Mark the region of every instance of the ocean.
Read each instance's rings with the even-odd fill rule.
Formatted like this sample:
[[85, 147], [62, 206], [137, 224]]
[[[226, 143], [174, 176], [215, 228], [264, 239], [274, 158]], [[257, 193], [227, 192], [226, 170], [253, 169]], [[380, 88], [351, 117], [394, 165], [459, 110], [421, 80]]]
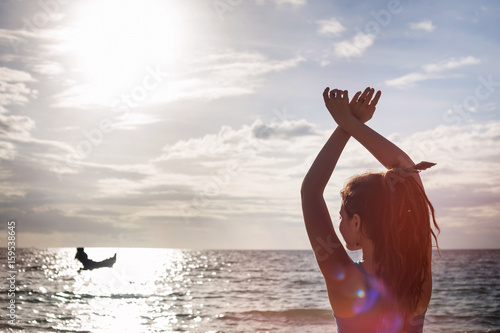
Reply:
[[[87, 248], [86, 252], [92, 260], [102, 260], [117, 253], [117, 261], [114, 267], [79, 272], [81, 264], [73, 258], [77, 252], [75, 248], [16, 249], [16, 273], [9, 273], [6, 248], [0, 250], [1, 273], [0, 300], [2, 306], [0, 332], [258, 332], [337, 332], [329, 304], [325, 286], [312, 252], [308, 250], [206, 250], [119, 248]], [[425, 319], [424, 332], [500, 332], [500, 250], [441, 250], [441, 259], [434, 253], [433, 279], [434, 283], [432, 299]], [[9, 308], [11, 300], [15, 301], [14, 313]], [[351, 256], [356, 260], [359, 252], [352, 252]], [[9, 324], [9, 315], [16, 316]]]

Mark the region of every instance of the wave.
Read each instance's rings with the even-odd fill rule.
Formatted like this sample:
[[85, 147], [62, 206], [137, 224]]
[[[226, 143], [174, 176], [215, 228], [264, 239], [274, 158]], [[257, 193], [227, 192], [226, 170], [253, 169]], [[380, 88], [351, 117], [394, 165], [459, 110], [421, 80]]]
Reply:
[[277, 311], [267, 310], [269, 311], [257, 311], [255, 310], [239, 312], [226, 312], [223, 318], [228, 319], [243, 320], [266, 321], [289, 321], [302, 320], [306, 321], [317, 320], [333, 320], [333, 315], [331, 310], [325, 309], [302, 309], [292, 309]]
[[[25, 290], [16, 291], [16, 295], [19, 299], [19, 304], [32, 303], [54, 303], [56, 299], [68, 301], [83, 299], [146, 299], [149, 297], [164, 298], [169, 301], [172, 298], [180, 298], [185, 297], [188, 293], [180, 292], [174, 292], [166, 294], [146, 294], [124, 293], [93, 294], [83, 293], [78, 293], [69, 291], [59, 292], [42, 292], [38, 290], [29, 289]], [[6, 302], [10, 301], [5, 292], [0, 295], [0, 301]]]

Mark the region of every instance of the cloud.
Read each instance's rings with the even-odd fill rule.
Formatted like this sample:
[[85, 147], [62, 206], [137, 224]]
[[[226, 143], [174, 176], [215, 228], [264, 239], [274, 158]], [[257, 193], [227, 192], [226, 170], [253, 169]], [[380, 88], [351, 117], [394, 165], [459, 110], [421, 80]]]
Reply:
[[422, 73], [414, 72], [416, 73], [411, 73], [400, 77], [398, 78], [389, 80], [385, 82], [387, 86], [404, 87], [409, 86], [420, 81], [426, 81], [424, 80], [443, 78], [442, 76], [435, 75], [427, 73]]
[[[31, 160], [25, 162], [10, 159], [2, 165], [8, 171], [2, 181], [5, 190], [0, 199], [5, 203], [1, 211], [6, 219], [14, 217], [24, 220], [25, 232], [73, 234], [78, 233], [93, 234], [95, 230], [104, 230], [125, 239], [130, 239], [140, 226], [148, 225], [150, 229], [142, 228], [141, 234], [147, 244], [161, 244], [161, 234], [184, 233], [190, 228], [206, 229], [217, 224], [229, 229], [243, 225], [260, 225], [272, 219], [274, 223], [281, 223], [285, 229], [301, 223], [299, 195], [300, 184], [308, 168], [330, 134], [332, 130], [320, 130], [306, 119], [292, 120], [282, 119], [265, 123], [259, 119], [250, 124], [239, 127], [223, 126], [218, 132], [175, 142], [164, 147], [157, 157], [141, 165], [108, 165], [96, 163], [82, 163], [74, 176], [68, 175], [61, 183], [51, 181], [50, 170], [38, 165], [46, 165], [51, 157], [46, 153], [39, 154], [36, 166]], [[500, 169], [500, 155], [498, 148], [500, 121], [486, 124], [444, 125], [405, 137], [394, 135], [390, 137], [417, 162], [423, 160], [437, 162], [437, 166], [422, 173], [427, 191], [436, 208], [439, 223], [444, 230], [454, 227], [467, 235], [469, 221], [480, 219], [485, 231], [495, 232], [500, 209], [498, 204], [500, 176], [495, 170]], [[338, 192], [348, 177], [367, 171], [382, 171], [383, 167], [355, 140], [351, 140], [345, 149], [330, 183], [326, 196], [333, 213], [339, 201]], [[8, 156], [12, 146], [0, 144], [0, 153]], [[58, 220], [49, 225], [50, 220]]]
[[[489, 123], [479, 124], [473, 123], [461, 126], [453, 125], [441, 125], [431, 130], [415, 133], [397, 143], [405, 149], [414, 161], [426, 160], [438, 163], [435, 167], [421, 173], [429, 197], [436, 209], [437, 219], [444, 232], [453, 228], [458, 232], [466, 235], [480, 233], [486, 239], [489, 234], [495, 234], [500, 235], [499, 221], [500, 211], [500, 175], [497, 171], [500, 167], [500, 154], [497, 149], [500, 139], [500, 121], [494, 121]], [[447, 247], [457, 246], [448, 242]], [[469, 228], [472, 223], [477, 228]], [[493, 246], [493, 244], [484, 244], [484, 246]]]
[[[237, 129], [225, 126], [217, 133], [182, 141], [163, 147], [163, 154], [154, 161], [156, 167], [164, 172], [177, 174], [175, 178], [183, 184], [191, 187], [191, 194], [185, 199], [177, 203], [177, 210], [182, 217], [189, 220], [198, 218], [219, 219], [233, 221], [244, 221], [250, 212], [261, 212], [259, 220], [276, 216], [276, 221], [281, 219], [299, 221], [301, 217], [297, 195], [300, 181], [296, 175], [303, 174], [303, 170], [297, 170], [312, 152], [308, 145], [319, 147], [318, 141], [324, 138], [322, 132], [318, 131], [314, 125], [303, 119], [291, 121], [278, 121], [267, 123], [260, 120]], [[283, 209], [291, 199], [295, 209], [284, 214]], [[268, 204], [273, 201], [277, 204]]]
[[500, 182], [500, 174], [494, 172], [500, 161], [500, 154], [496, 149], [500, 136], [500, 122], [493, 121], [485, 124], [477, 124], [473, 123], [461, 126], [455, 125], [441, 125], [432, 130], [415, 133], [408, 138], [406, 144], [409, 150], [410, 148], [416, 159], [435, 159], [441, 161], [440, 168], [445, 171], [439, 178], [442, 182], [458, 185], [476, 185], [481, 187], [494, 189]]
[[75, 212], [80, 215], [91, 216], [116, 216], [120, 215], [118, 212], [109, 210], [100, 209], [96, 209], [84, 208], [86, 209], [81, 209]]
[[431, 64], [423, 65], [422, 68], [425, 72], [430, 73], [438, 73], [443, 71], [457, 68], [465, 66], [478, 64], [482, 61], [472, 56], [466, 56], [468, 57], [463, 57], [459, 59], [452, 58], [446, 61], [442, 62], [438, 64]]
[[[155, 81], [151, 80], [151, 70], [145, 70], [143, 76], [126, 91], [115, 91], [110, 98], [109, 87], [103, 87], [98, 83], [75, 84], [54, 97], [56, 107], [67, 107], [90, 108], [101, 106], [111, 107], [113, 103], [135, 105], [139, 107], [187, 99], [216, 99], [229, 96], [235, 96], [255, 93], [265, 75], [293, 68], [306, 59], [299, 57], [282, 60], [272, 60], [260, 53], [254, 52], [239, 52], [228, 49], [223, 50], [205, 50], [204, 55], [198, 54], [187, 57], [180, 61], [175, 72], [165, 71], [159, 66], [154, 70], [159, 72], [158, 84], [154, 85]], [[145, 89], [143, 82], [148, 81], [152, 89]], [[138, 91], [142, 91], [140, 98], [133, 97], [138, 95]], [[123, 96], [133, 102], [125, 102]], [[114, 96], [122, 96], [121, 99], [116, 100]]]
[[[428, 195], [436, 210], [437, 220], [444, 234], [449, 233], [452, 228], [454, 233], [473, 234], [479, 234], [486, 239], [492, 233], [500, 236], [500, 174], [496, 171], [500, 169], [500, 153], [497, 148], [500, 141], [500, 121], [492, 121], [488, 123], [472, 123], [460, 126], [451, 124], [444, 124], [429, 130], [417, 132], [407, 136], [391, 135], [391, 140], [404, 150], [415, 162], [426, 161], [437, 162], [436, 166], [421, 173], [422, 178]], [[384, 169], [369, 155], [365, 155], [365, 149], [359, 145], [350, 142], [339, 161], [337, 174], [332, 177], [333, 183], [340, 177], [356, 174], [368, 170], [380, 171]], [[446, 247], [457, 247], [452, 238], [440, 243]], [[494, 246], [493, 242], [483, 246]], [[479, 228], [471, 228], [472, 223]], [[350, 169], [344, 170], [345, 166]]]
[[336, 55], [343, 58], [358, 57], [362, 56], [367, 49], [375, 42], [376, 36], [371, 34], [367, 34], [360, 32], [354, 36], [352, 40], [345, 40], [334, 44], [335, 52]]
[[252, 134], [256, 137], [262, 139], [280, 138], [281, 139], [289, 139], [300, 136], [312, 135], [316, 134], [314, 127], [309, 123], [304, 120], [292, 122], [286, 122], [282, 124], [278, 124], [274, 123], [269, 125], [257, 122], [253, 124]]
[[56, 62], [50, 61], [40, 61], [32, 66], [32, 70], [37, 73], [44, 75], [51, 76], [55, 76], [61, 74], [65, 72], [65, 70], [61, 64]]
[[114, 98], [110, 98], [106, 93], [106, 90], [103, 90], [103, 86], [99, 83], [95, 83], [91, 84], [87, 83], [77, 84], [75, 81], [69, 82], [69, 87], [52, 96], [54, 103], [50, 106], [64, 108], [95, 108], [104, 106], [111, 107]]
[[4, 152], [9, 152], [6, 156], [12, 156], [12, 153], [18, 150], [16, 147], [20, 147], [28, 155], [24, 156], [25, 161], [30, 161], [39, 165], [43, 165], [43, 160], [39, 160], [37, 155], [47, 153], [50, 157], [52, 161], [64, 159], [56, 154], [75, 152], [70, 146], [62, 142], [51, 140], [37, 139], [30, 134], [36, 127], [36, 123], [31, 117], [18, 115], [10, 115], [6, 109], [5, 111], [0, 113], [0, 142]]
[[[297, 199], [295, 191], [290, 191], [290, 185], [294, 189], [298, 188], [296, 174], [301, 172], [296, 169], [312, 151], [303, 147], [311, 142], [316, 146], [318, 139], [323, 139], [323, 134], [316, 129], [314, 125], [302, 119], [295, 121], [276, 121], [264, 123], [261, 119], [240, 128], [225, 126], [217, 133], [179, 141], [172, 145], [165, 146], [161, 155], [157, 158], [151, 160], [149, 169], [142, 178], [133, 179], [122, 173], [121, 177], [114, 173], [91, 172], [103, 176], [90, 182], [96, 186], [93, 190], [94, 201], [93, 209], [114, 210], [118, 207], [121, 214], [118, 218], [136, 222], [151, 219], [161, 223], [179, 222], [184, 224], [186, 219], [191, 223], [204, 223], [208, 221], [225, 221], [229, 219], [234, 222], [244, 220], [249, 211], [259, 210], [263, 216], [282, 215], [283, 219], [300, 218], [299, 209], [292, 213], [283, 214], [283, 203], [275, 206], [266, 204], [269, 193], [273, 193], [271, 200], [278, 202], [285, 200], [281, 195]], [[86, 164], [76, 178], [88, 179], [85, 170], [91, 167]], [[292, 184], [282, 183], [286, 179], [293, 179]], [[285, 185], [279, 189], [275, 187], [279, 184]], [[88, 205], [92, 202], [82, 203]]]
[[15, 147], [12, 143], [3, 141], [0, 141], [0, 160], [11, 160], [15, 157], [16, 153]]
[[184, 73], [172, 78], [168, 84], [153, 92], [153, 101], [158, 103], [182, 99], [216, 99], [224, 97], [251, 94], [255, 92], [264, 76], [273, 72], [283, 71], [295, 67], [306, 59], [299, 57], [283, 60], [271, 60], [262, 54], [255, 52], [239, 52], [231, 50], [206, 51], [204, 56], [191, 59], [183, 65], [185, 69]]
[[[283, 5], [302, 6], [306, 4], [307, 4], [307, 0], [268, 0], [278, 5]], [[262, 4], [266, 2], [266, 0], [256, 0], [256, 1], [258, 4]]]
[[[32, 131], [36, 128], [36, 124], [34, 120], [28, 116], [14, 115], [10, 115], [7, 110], [0, 112], [0, 159], [4, 160], [0, 172], [5, 172], [7, 174], [21, 170], [20, 166], [24, 163], [31, 163], [39, 169], [50, 170], [65, 170], [65, 172], [74, 172], [75, 165], [68, 165], [64, 158], [65, 154], [74, 153], [74, 149], [69, 145], [63, 142], [51, 140], [39, 139], [32, 136]], [[6, 164], [5, 160], [12, 160], [12, 164]]]
[[305, 5], [307, 2], [307, 0], [273, 0], [278, 4], [289, 4], [299, 6]]
[[318, 133], [313, 125], [305, 120], [265, 123], [261, 120], [257, 120], [249, 126], [245, 126], [236, 130], [226, 126], [222, 127], [218, 134], [209, 134], [203, 137], [179, 141], [173, 145], [168, 145], [163, 148], [164, 153], [156, 161], [162, 161], [176, 159], [194, 159], [198, 158], [217, 159], [224, 159], [242, 155], [250, 157], [258, 150], [268, 149], [270, 145], [277, 144], [277, 142], [286, 142], [288, 146], [298, 138], [317, 135]]
[[27, 140], [30, 136], [30, 130], [34, 129], [35, 125], [34, 121], [30, 118], [26, 116], [20, 116], [6, 115], [0, 114], [0, 137], [13, 140]]
[[134, 130], [144, 125], [165, 121], [157, 116], [149, 115], [149, 114], [134, 112], [136, 113], [129, 112], [121, 116], [117, 117], [117, 121], [111, 125], [112, 130], [120, 129], [125, 130]]
[[451, 58], [446, 61], [435, 64], [421, 65], [422, 71], [410, 73], [397, 78], [385, 81], [385, 84], [389, 86], [393, 86], [401, 88], [411, 86], [415, 83], [433, 79], [440, 79], [454, 77], [454, 74], [442, 74], [443, 72], [462, 67], [472, 65], [479, 64], [481, 60], [471, 56], [467, 56], [459, 59]]
[[423, 20], [425, 21], [417, 22], [410, 22], [409, 25], [410, 29], [415, 30], [422, 30], [427, 32], [431, 32], [436, 28], [430, 20]]
[[316, 22], [319, 26], [318, 29], [318, 33], [329, 36], [339, 36], [344, 30], [345, 32], [345, 28], [336, 18], [332, 18], [328, 20], [320, 20]]
[[29, 97], [35, 98], [38, 92], [27, 87], [26, 83], [35, 81], [33, 77], [28, 73], [26, 72], [5, 67], [0, 67], [0, 105], [6, 106], [9, 105], [21, 105], [25, 104], [29, 101]]
[[61, 233], [82, 234], [80, 233], [91, 234], [105, 234], [112, 235], [127, 232], [129, 229], [111, 222], [101, 216], [88, 219], [82, 217], [70, 215], [59, 209], [35, 210], [19, 210], [15, 209], [0, 212], [0, 217], [4, 220], [14, 220], [18, 222], [16, 226], [21, 232], [33, 232], [41, 234]]
[[0, 67], [0, 76], [2, 79], [2, 81], [11, 82], [26, 82], [35, 81], [29, 73], [4, 67]]
[[27, 43], [29, 39], [35, 36], [35, 33], [27, 30], [12, 30], [8, 29], [0, 28], [0, 45], [2, 45], [10, 47], [14, 54], [20, 51], [20, 45]]

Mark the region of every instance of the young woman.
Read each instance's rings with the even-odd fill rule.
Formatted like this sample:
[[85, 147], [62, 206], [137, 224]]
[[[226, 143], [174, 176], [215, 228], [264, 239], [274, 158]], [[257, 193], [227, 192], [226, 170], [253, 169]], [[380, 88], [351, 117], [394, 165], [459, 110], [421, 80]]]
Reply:
[[[308, 235], [318, 263], [325, 280], [330, 301], [339, 333], [362, 332], [422, 332], [425, 313], [431, 297], [432, 287], [431, 269], [432, 237], [437, 241], [432, 225], [439, 231], [434, 215], [434, 210], [426, 195], [418, 172], [435, 164], [424, 162], [415, 165], [408, 155], [388, 140], [364, 124], [372, 117], [381, 94], [368, 87], [363, 93], [358, 92], [349, 103], [347, 91], [325, 89], [323, 95], [326, 106], [338, 126], [318, 155], [304, 179], [301, 190], [303, 214]], [[382, 173], [368, 173], [350, 178], [341, 193], [340, 230], [348, 250], [362, 250], [363, 259], [356, 263], [351, 260], [336, 234], [323, 197], [324, 190], [346, 144], [351, 136], [361, 143], [389, 171]]]

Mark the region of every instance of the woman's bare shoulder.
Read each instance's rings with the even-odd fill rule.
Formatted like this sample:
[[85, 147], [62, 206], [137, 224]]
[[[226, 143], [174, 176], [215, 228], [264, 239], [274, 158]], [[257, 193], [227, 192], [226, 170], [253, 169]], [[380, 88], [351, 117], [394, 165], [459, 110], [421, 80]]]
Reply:
[[363, 275], [357, 267], [355, 263], [351, 261], [350, 263], [345, 263], [334, 268], [328, 275], [326, 273], [324, 276], [330, 303], [334, 312], [337, 317], [349, 317], [353, 315], [353, 305], [359, 297], [359, 295], [365, 292], [367, 287], [365, 283]]

